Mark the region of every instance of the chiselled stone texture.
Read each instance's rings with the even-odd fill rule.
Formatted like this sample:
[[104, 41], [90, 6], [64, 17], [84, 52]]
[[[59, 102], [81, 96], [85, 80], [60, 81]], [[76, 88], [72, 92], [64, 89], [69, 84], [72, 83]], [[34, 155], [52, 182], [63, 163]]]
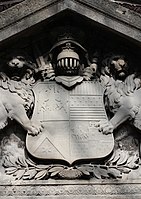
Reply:
[[125, 3], [125, 4], [122, 5], [129, 9], [141, 14], [141, 5], [130, 5]]
[[1, 0], [0, 5], [0, 12], [1, 12], [19, 3], [23, 1], [24, 0]]
[[120, 1], [116, 0], [110, 0], [113, 2], [119, 3], [118, 4], [123, 6], [129, 9], [141, 14], [141, 1], [139, 0], [131, 0], [133, 1], [129, 0], [118, 0]]
[[107, 27], [131, 38], [137, 41], [141, 41], [141, 36], [140, 32], [141, 28], [141, 18], [136, 13], [130, 12], [130, 10], [118, 5], [119, 4], [111, 3], [110, 5], [109, 0], [102, 1], [104, 0], [82, 0], [69, 1], [67, 0], [47, 0], [49, 1], [41, 0], [32, 0], [30, 1], [26, 0], [6, 10], [0, 14], [0, 42], [22, 31], [48, 19], [53, 16], [62, 11], [71, 10], [83, 15], [90, 19]]
[[[127, 9], [114, 3], [109, 3], [110, 0], [26, 0], [0, 13], [0, 42], [10, 39], [10, 37], [15, 36], [18, 44], [18, 38], [24, 39], [17, 33], [22, 33], [26, 30], [24, 43], [20, 47], [32, 56], [33, 60], [23, 55], [14, 53], [10, 60], [5, 56], [4, 74], [0, 72], [0, 93], [2, 97], [0, 119], [2, 133], [1, 137], [0, 160], [0, 199], [43, 199], [50, 198], [90, 199], [94, 198], [103, 199], [137, 199], [141, 198], [141, 190], [140, 143], [141, 139], [134, 127], [141, 131], [140, 121], [141, 115], [140, 91], [141, 83], [139, 70], [136, 74], [128, 74], [128, 65], [123, 56], [106, 57], [105, 63], [103, 60], [106, 54], [106, 44], [113, 43], [110, 39], [100, 46], [103, 53], [100, 57], [94, 53], [97, 44], [100, 39], [97, 40], [88, 38], [93, 45], [85, 45], [89, 50], [85, 50], [79, 43], [67, 35], [61, 40], [54, 44], [53, 41], [47, 42], [56, 36], [49, 34], [49, 30], [53, 32], [52, 28], [56, 28], [55, 32], [60, 36], [59, 32], [55, 23], [55, 15], [61, 17], [62, 23], [57, 24], [59, 27], [64, 21], [69, 23], [65, 14], [73, 13], [76, 17], [80, 15], [83, 19], [87, 18], [86, 22], [91, 22], [90, 31], [93, 27], [92, 37], [96, 33], [97, 27], [101, 28], [100, 32], [103, 26], [111, 32], [116, 32], [117, 35], [120, 34], [128, 40], [141, 43], [141, 17]], [[39, 26], [42, 27], [43, 33], [37, 35], [40, 37], [46, 35], [46, 37], [30, 43], [26, 46], [26, 36], [28, 41], [34, 39], [35, 33]], [[16, 123], [9, 123], [14, 126], [6, 126], [9, 120], [14, 119], [25, 128], [23, 129]], [[132, 119], [132, 126], [128, 128], [122, 123]], [[100, 86], [99, 81], [101, 84], [103, 79], [103, 86], [99, 94]], [[104, 103], [103, 98], [104, 94], [108, 104]], [[25, 130], [28, 135], [25, 144]], [[34, 83], [39, 81], [40, 87], [36, 83], [36, 91]], [[109, 115], [109, 121], [105, 110], [105, 106]], [[128, 100], [130, 104], [126, 103], [123, 98]], [[66, 27], [64, 24], [63, 31], [65, 33]], [[85, 162], [88, 158], [89, 165]], [[114, 138], [112, 134], [116, 130]], [[52, 47], [48, 47], [48, 42]], [[106, 63], [106, 59], [111, 61]], [[106, 92], [102, 92], [104, 87]], [[96, 72], [98, 67], [99, 73]], [[137, 60], [134, 65], [136, 67]]]
[[8, 199], [23, 198], [27, 199], [36, 198], [43, 198], [41, 199], [48, 198], [77, 198], [77, 199], [81, 198], [86, 199], [84, 198], [93, 199], [91, 198], [106, 199], [104, 198], [111, 199], [139, 199], [141, 196], [141, 187], [137, 180], [133, 184], [133, 181], [129, 181], [125, 184], [123, 181], [122, 183], [117, 181], [110, 182], [106, 181], [97, 182], [81, 181], [70, 181], [72, 182], [64, 181], [52, 181], [48, 182], [44, 181], [37, 182], [39, 181], [33, 181], [32, 183], [26, 182], [19, 182], [15, 183], [15, 182], [1, 184], [0, 187], [0, 198]]

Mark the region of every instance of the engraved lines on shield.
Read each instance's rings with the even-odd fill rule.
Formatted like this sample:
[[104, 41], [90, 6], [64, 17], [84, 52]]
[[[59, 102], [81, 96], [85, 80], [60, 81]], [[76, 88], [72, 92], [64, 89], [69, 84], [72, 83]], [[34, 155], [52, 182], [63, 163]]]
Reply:
[[104, 135], [95, 128], [94, 124], [95, 122], [103, 119], [107, 119], [107, 117], [103, 101], [103, 89], [99, 83], [100, 82], [82, 82], [84, 83], [76, 87], [75, 88], [71, 93], [70, 98], [70, 132], [71, 130], [70, 137], [70, 149], [72, 160], [71, 159], [72, 163], [74, 160], [81, 159], [86, 159], [101, 158], [106, 156], [112, 151], [114, 143], [113, 141], [113, 137], [110, 135]]
[[105, 108], [103, 102], [103, 90], [98, 82], [83, 82], [82, 84], [78, 85], [70, 91], [55, 83], [45, 83], [38, 87], [37, 92], [37, 106], [34, 115], [37, 116], [37, 119], [42, 120], [45, 127], [43, 132], [36, 137], [32, 137], [32, 143], [37, 143], [32, 146], [30, 151], [34, 156], [38, 158], [51, 159], [62, 159], [66, 160], [71, 163], [76, 160], [81, 159], [89, 159], [105, 157], [112, 151], [114, 143], [113, 136], [111, 135], [104, 135], [95, 128], [94, 125], [95, 121], [98, 121], [102, 119], [107, 119]]
[[55, 83], [41, 83], [36, 89], [36, 95], [35, 97], [37, 98], [35, 110], [33, 117], [43, 122], [44, 128], [43, 132], [42, 133], [38, 135], [38, 140], [36, 137], [32, 137], [32, 142], [34, 139], [36, 144], [34, 144], [31, 148], [30, 146], [30, 151], [34, 156], [38, 158], [49, 159], [67, 159], [69, 154], [69, 147], [68, 149], [69, 143], [69, 110], [68, 91], [61, 86]]
[[60, 86], [56, 84], [45, 84], [45, 87], [41, 88], [42, 89], [38, 91], [38, 99], [37, 104], [38, 102], [37, 115], [37, 119], [38, 117], [43, 121], [48, 121], [65, 120], [69, 120], [69, 111], [68, 98], [68, 94], [67, 90]]

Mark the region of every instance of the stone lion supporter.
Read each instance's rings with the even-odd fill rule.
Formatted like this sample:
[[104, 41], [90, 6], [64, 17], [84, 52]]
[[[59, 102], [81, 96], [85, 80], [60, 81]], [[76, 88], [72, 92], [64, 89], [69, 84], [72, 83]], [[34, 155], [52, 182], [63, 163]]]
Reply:
[[17, 52], [10, 54], [8, 54], [5, 58], [3, 65], [3, 72], [0, 73], [0, 129], [4, 128], [8, 123], [8, 119], [14, 119], [23, 126], [23, 127], [29, 134], [36, 135], [42, 131], [42, 127], [40, 123], [37, 121], [33, 121], [29, 119], [28, 114], [27, 114], [34, 102], [34, 98], [31, 86], [32, 85], [34, 81], [34, 77], [33, 76], [35, 71], [35, 67], [34, 63], [30, 60], [26, 54], [17, 51]]
[[141, 79], [134, 74], [129, 74], [129, 68], [126, 60], [124, 56], [120, 55], [114, 55], [103, 61], [104, 65], [102, 69], [102, 73], [100, 77], [101, 82], [105, 88], [105, 103], [110, 112], [113, 113], [113, 117], [109, 121], [105, 120], [99, 122], [95, 124], [98, 128], [101, 131], [105, 134], [112, 133], [114, 129], [127, 120], [131, 120], [130, 121], [134, 126], [140, 130], [141, 130]]

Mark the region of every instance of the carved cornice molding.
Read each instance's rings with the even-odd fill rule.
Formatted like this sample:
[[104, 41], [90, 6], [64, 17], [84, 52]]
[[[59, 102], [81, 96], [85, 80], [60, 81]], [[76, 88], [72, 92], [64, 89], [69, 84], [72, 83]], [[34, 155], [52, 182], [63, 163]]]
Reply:
[[58, 198], [59, 196], [65, 198], [77, 198], [77, 199], [81, 197], [91, 199], [95, 197], [96, 195], [96, 198], [105, 199], [112, 199], [116, 198], [118, 199], [129, 198], [133, 198], [140, 199], [141, 195], [140, 183], [136, 182], [133, 185], [133, 181], [130, 181], [125, 183], [115, 182], [109, 183], [108, 181], [94, 182], [84, 182], [82, 181], [81, 183], [77, 181], [73, 182], [61, 182], [57, 181], [57, 183], [53, 182], [47, 183], [49, 182], [44, 181], [42, 182], [32, 181], [32, 183], [27, 182], [23, 183], [21, 182], [14, 184], [11, 182], [6, 184], [6, 183], [0, 186], [0, 196], [5, 199], [18, 197], [30, 198], [32, 197], [41, 198], [46, 198], [50, 197], [54, 198]]
[[32, 0], [30, 1], [26, 0], [0, 13], [0, 41], [4, 41], [6, 39], [11, 37], [16, 34], [41, 22], [50, 18], [63, 11], [73, 11], [103, 25], [109, 29], [113, 30], [131, 38], [137, 42], [141, 42], [141, 33], [140, 35], [141, 27], [141, 17], [135, 13], [131, 12], [127, 9], [114, 3], [110, 3], [109, 0], [102, 1], [102, 0], [98, 1], [94, 0], [83, 0], [85, 1], [79, 0], [72, 1], [64, 0], [51, 0], [47, 1], [43, 0]]
[[23, 1], [25, 0], [4, 0], [0, 2], [0, 12], [1, 12], [17, 4], [22, 2]]
[[141, 14], [141, 1], [139, 0], [111, 0], [109, 1], [114, 2], [118, 4], [123, 6], [124, 7], [128, 8], [128, 9], [140, 14]]
[[110, 0], [111, 2], [124, 3], [134, 5], [141, 5], [141, 1], [139, 0]]
[[77, 2], [88, 7], [88, 6], [94, 9], [95, 9], [100, 12], [107, 15], [111, 19], [112, 17], [114, 21], [114, 18], [119, 21], [124, 22], [129, 25], [135, 28], [137, 28], [141, 30], [141, 28], [138, 24], [136, 20], [141, 20], [141, 17], [135, 13], [131, 12], [127, 9], [122, 6], [118, 5], [117, 3], [113, 3], [108, 0], [105, 1], [101, 0], [97, 1], [95, 0], [91, 1], [93, 0], [74, 0]]

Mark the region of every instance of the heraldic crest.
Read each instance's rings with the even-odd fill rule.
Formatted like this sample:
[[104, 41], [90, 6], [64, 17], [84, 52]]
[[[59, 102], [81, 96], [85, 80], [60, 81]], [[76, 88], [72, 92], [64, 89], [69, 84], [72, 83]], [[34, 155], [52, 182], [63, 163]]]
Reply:
[[[124, 56], [120, 55], [108, 55], [101, 59], [97, 51], [91, 54], [77, 41], [69, 34], [63, 34], [50, 49], [48, 53], [43, 54], [37, 43], [33, 43], [34, 59], [24, 52], [18, 50], [7, 55], [3, 62], [3, 69], [0, 75], [1, 111], [0, 120], [0, 128], [6, 131], [10, 131], [8, 126], [15, 126], [15, 132], [22, 128], [27, 133], [25, 142], [20, 141], [13, 134], [8, 138], [3, 138], [1, 142], [2, 146], [3, 156], [2, 161], [5, 168], [5, 172], [16, 179], [37, 179], [60, 178], [66, 179], [89, 178], [94, 177], [99, 179], [104, 178], [121, 178], [125, 174], [129, 174], [132, 170], [139, 168], [139, 142], [135, 145], [134, 150], [128, 150], [121, 140], [133, 127], [140, 131], [140, 80], [135, 73], [129, 74], [128, 64]], [[9, 139], [21, 145], [18, 152], [15, 152], [15, 157], [8, 152]], [[116, 137], [113, 132], [117, 131], [120, 136]], [[124, 128], [119, 126], [125, 121]], [[125, 123], [131, 123], [131, 128]]]

